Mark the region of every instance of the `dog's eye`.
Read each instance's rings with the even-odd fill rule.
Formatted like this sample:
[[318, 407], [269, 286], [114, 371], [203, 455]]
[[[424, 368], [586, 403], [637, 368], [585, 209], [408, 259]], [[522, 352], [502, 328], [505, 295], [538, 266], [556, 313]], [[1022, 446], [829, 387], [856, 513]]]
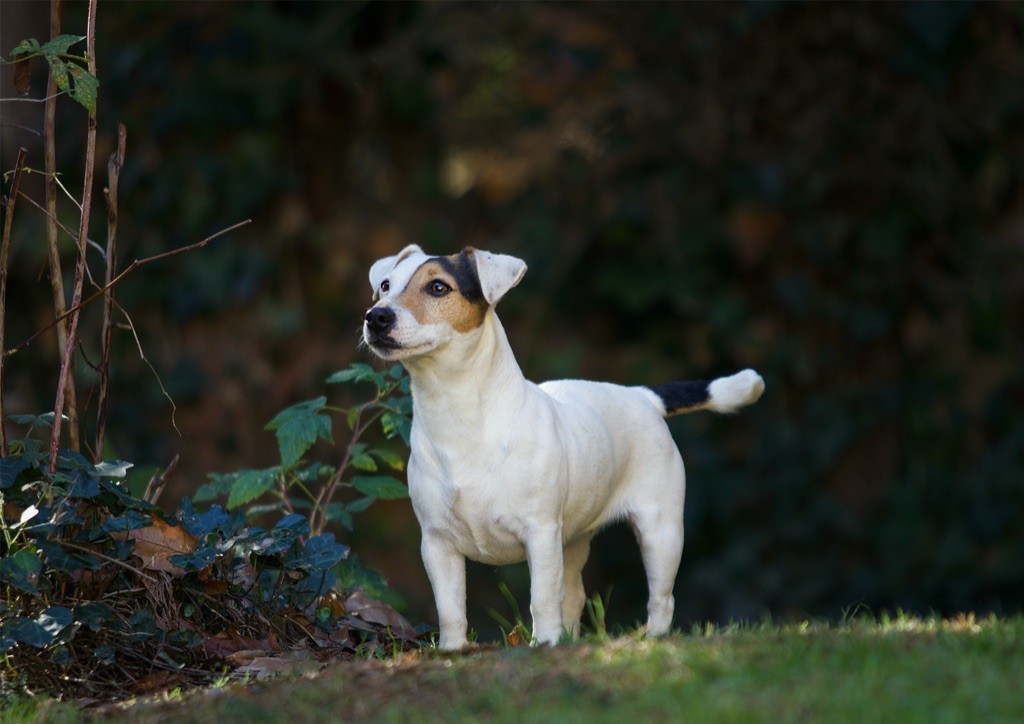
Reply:
[[427, 285], [427, 292], [433, 296], [437, 297], [441, 297], [447, 294], [452, 290], [451, 286], [444, 282], [439, 280], [434, 280]]
[[390, 288], [390, 284], [388, 280], [383, 280], [380, 286], [380, 290], [383, 294], [388, 292]]

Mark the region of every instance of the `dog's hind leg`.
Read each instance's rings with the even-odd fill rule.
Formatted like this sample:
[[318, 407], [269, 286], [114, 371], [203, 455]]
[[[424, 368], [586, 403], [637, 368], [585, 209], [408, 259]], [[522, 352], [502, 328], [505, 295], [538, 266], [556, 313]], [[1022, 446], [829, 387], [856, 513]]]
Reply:
[[673, 588], [683, 549], [683, 523], [659, 509], [632, 515], [632, 521], [641, 549], [649, 587], [648, 619], [645, 630], [648, 636], [662, 636], [670, 631], [674, 609]]
[[573, 541], [566, 545], [563, 551], [563, 574], [565, 589], [565, 594], [562, 604], [562, 627], [574, 638], [578, 638], [580, 631], [580, 621], [586, 598], [582, 577], [582, 569], [589, 555], [591, 538], [587, 536]]

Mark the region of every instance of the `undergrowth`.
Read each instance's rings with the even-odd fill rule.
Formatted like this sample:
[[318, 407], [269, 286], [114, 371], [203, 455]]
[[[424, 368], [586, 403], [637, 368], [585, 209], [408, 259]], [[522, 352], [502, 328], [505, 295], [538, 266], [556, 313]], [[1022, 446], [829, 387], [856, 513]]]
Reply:
[[[380, 422], [385, 436], [406, 441], [409, 429], [407, 383], [398, 367], [379, 373], [363, 364], [333, 375], [328, 382], [371, 382], [376, 390], [372, 399], [351, 409], [331, 408], [323, 397], [288, 408], [268, 424], [280, 443], [281, 465], [265, 470], [214, 476], [196, 498], [227, 497], [227, 504], [198, 509], [186, 496], [173, 512], [132, 494], [122, 482], [131, 463], [115, 460], [94, 464], [77, 452], [61, 447], [53, 472], [45, 445], [32, 434], [48, 430], [52, 416], [14, 416], [12, 421], [28, 426], [26, 437], [11, 441], [8, 455], [0, 460], [0, 501], [3, 507], [0, 571], [0, 665], [4, 698], [32, 694], [100, 700], [214, 681], [230, 670], [257, 676], [340, 657], [399, 650], [415, 643], [415, 633], [402, 617], [358, 587], [362, 569], [350, 566], [343, 572], [347, 587], [336, 585], [350, 548], [336, 541], [328, 526], [352, 527], [352, 516], [380, 498], [405, 495], [406, 486], [388, 475], [362, 476], [381, 467], [402, 468], [402, 457], [390, 448], [369, 446], [365, 440], [372, 424]], [[330, 414], [343, 415], [353, 430], [343, 458], [336, 467], [304, 459], [317, 438], [333, 442]], [[269, 526], [256, 523], [276, 514], [281, 517]], [[265, 496], [273, 502], [242, 507]]]

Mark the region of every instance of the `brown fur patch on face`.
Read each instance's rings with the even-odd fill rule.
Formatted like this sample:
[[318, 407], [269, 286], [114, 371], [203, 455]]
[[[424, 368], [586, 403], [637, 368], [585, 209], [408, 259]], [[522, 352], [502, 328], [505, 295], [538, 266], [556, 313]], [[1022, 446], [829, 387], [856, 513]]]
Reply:
[[[397, 304], [409, 311], [420, 324], [434, 324], [446, 321], [456, 332], [465, 333], [482, 325], [488, 306], [482, 298], [472, 300], [468, 299], [460, 288], [455, 278], [439, 261], [429, 260], [417, 269], [404, 290], [396, 299]], [[440, 297], [432, 296], [428, 290], [431, 282], [438, 280], [450, 286], [452, 291]], [[455, 262], [458, 256], [446, 257], [449, 262]]]

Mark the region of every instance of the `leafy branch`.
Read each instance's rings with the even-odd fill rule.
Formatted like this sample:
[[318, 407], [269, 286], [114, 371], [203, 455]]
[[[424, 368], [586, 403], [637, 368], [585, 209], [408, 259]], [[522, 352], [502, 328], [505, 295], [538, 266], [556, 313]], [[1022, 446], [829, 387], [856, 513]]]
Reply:
[[[194, 499], [202, 501], [226, 494], [228, 509], [235, 509], [268, 494], [277, 499], [274, 503], [250, 508], [250, 515], [275, 510], [286, 513], [304, 510], [312, 535], [320, 535], [333, 523], [351, 530], [353, 514], [364, 511], [378, 499], [396, 499], [408, 496], [407, 487], [387, 471], [404, 470], [404, 457], [389, 448], [368, 445], [364, 440], [372, 427], [379, 423], [385, 438], [400, 438], [406, 446], [409, 442], [411, 403], [408, 380], [399, 364], [386, 371], [376, 371], [368, 365], [357, 363], [330, 376], [326, 383], [368, 382], [373, 384], [375, 392], [373, 398], [349, 408], [331, 407], [324, 396], [298, 403], [283, 410], [265, 426], [276, 434], [281, 464], [258, 470], [245, 470], [230, 474], [211, 474], [211, 482], [198, 490]], [[338, 466], [306, 462], [304, 457], [318, 440], [333, 444], [333, 414], [344, 417], [351, 432]], [[359, 494], [346, 502], [337, 500], [345, 490]]]
[[92, 65], [92, 50], [86, 55], [76, 55], [69, 52], [70, 48], [88, 37], [64, 34], [54, 37], [44, 44], [33, 38], [22, 40], [9, 54], [9, 60], [0, 59], [0, 64], [15, 65], [15, 86], [19, 92], [26, 93], [28, 89], [29, 73], [29, 61], [33, 58], [41, 56], [47, 61], [54, 81], [61, 93], [67, 92], [90, 113], [95, 113], [96, 101], [99, 83]]

